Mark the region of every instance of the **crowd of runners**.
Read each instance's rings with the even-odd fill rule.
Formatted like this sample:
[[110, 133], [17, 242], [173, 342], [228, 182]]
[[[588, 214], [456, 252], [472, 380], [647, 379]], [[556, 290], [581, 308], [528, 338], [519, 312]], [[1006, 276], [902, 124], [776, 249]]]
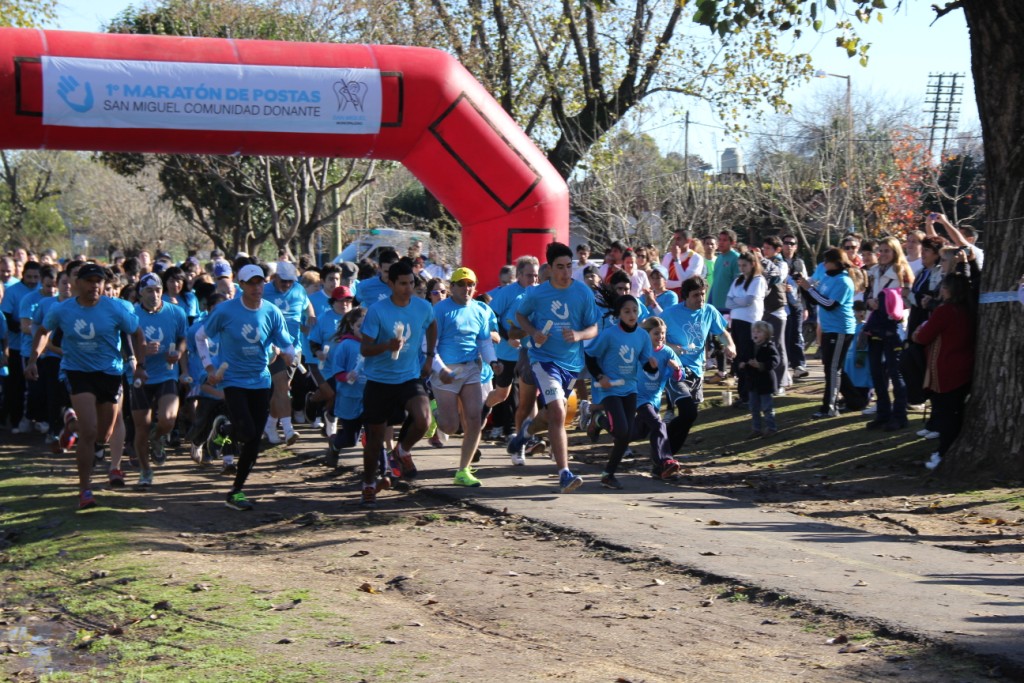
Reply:
[[595, 261], [586, 245], [549, 244], [542, 258], [525, 255], [500, 271], [501, 286], [484, 293], [471, 266], [448, 271], [417, 254], [383, 249], [375, 262], [312, 265], [305, 260], [264, 263], [241, 252], [230, 262], [216, 249], [205, 264], [195, 255], [176, 265], [168, 254], [144, 252], [103, 265], [79, 257], [62, 260], [52, 249], [37, 255], [20, 248], [0, 258], [2, 423], [19, 434], [37, 434], [56, 452], [75, 452], [80, 508], [96, 506], [93, 479], [105, 467], [109, 486], [150, 487], [170, 448], [186, 441], [196, 466], [218, 467], [231, 482], [224, 501], [236, 511], [253, 508], [243, 490], [265, 439], [272, 445], [297, 442], [296, 422], [308, 423], [327, 439], [325, 463], [333, 468], [347, 449], [363, 450], [361, 505], [373, 508], [381, 491], [403, 488], [417, 474], [413, 448], [443, 445], [450, 435], [462, 436], [454, 486], [480, 486], [476, 464], [482, 438], [504, 441], [512, 465], [523, 466], [531, 453], [547, 452], [557, 468], [561, 493], [578, 490], [584, 480], [570, 469], [567, 429], [583, 429], [595, 443], [605, 430], [613, 440], [600, 486], [620, 490], [618, 469], [631, 444], [648, 443], [652, 477], [671, 478], [681, 469], [676, 459], [696, 421], [705, 382], [736, 386], [735, 407], [751, 412], [750, 438], [771, 438], [777, 431], [773, 399], [807, 375], [804, 334], [814, 336], [826, 377], [818, 420], [856, 409], [871, 417], [867, 429], [903, 430], [910, 405], [932, 401], [932, 418], [918, 436], [940, 441], [928, 466], [935, 467], [958, 432], [969, 390], [974, 341], [972, 316], [983, 255], [971, 233], [932, 213], [921, 231], [874, 241], [849, 233], [810, 270], [799, 256], [795, 235], [768, 236], [757, 248], [740, 245], [730, 229], [704, 237], [677, 230], [664, 256], [651, 244], [631, 248], [616, 241]]

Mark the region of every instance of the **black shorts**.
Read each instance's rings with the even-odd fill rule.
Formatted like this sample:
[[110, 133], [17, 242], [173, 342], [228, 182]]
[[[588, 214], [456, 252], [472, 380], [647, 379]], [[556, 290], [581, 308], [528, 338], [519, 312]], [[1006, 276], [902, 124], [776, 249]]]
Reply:
[[178, 383], [174, 380], [168, 380], [163, 382], [154, 384], [145, 384], [140, 387], [132, 387], [130, 390], [130, 401], [132, 411], [149, 411], [157, 408], [159, 399], [166, 395], [177, 395], [178, 391]]
[[422, 396], [429, 399], [425, 381], [421, 379], [414, 379], [400, 384], [388, 384], [368, 380], [365, 386], [363, 400], [364, 409], [361, 419], [365, 425], [386, 424], [400, 424], [404, 419], [405, 407], [409, 400]]
[[110, 403], [118, 403], [122, 394], [122, 376], [109, 374], [101, 372], [89, 372], [69, 370], [66, 373], [66, 385], [70, 396], [81, 394], [91, 394], [95, 396], [97, 404]]
[[297, 365], [287, 365], [282, 356], [278, 355], [268, 366], [268, 370], [272, 376], [282, 372], [287, 372], [289, 383], [296, 373]]
[[534, 377], [527, 350], [521, 348], [518, 361], [516, 365], [516, 372], [519, 379], [525, 384], [532, 386], [536, 386], [536, 381]]
[[494, 375], [493, 382], [494, 386], [500, 388], [505, 388], [511, 386], [516, 376], [518, 360], [508, 360], [498, 359], [502, 364], [503, 368], [501, 373]]

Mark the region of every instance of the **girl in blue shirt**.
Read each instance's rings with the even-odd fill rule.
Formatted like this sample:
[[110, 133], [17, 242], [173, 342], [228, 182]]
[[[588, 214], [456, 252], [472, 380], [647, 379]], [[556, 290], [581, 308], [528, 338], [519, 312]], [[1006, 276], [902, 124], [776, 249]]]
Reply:
[[327, 417], [327, 422], [340, 421], [340, 426], [330, 438], [327, 459], [328, 467], [337, 467], [340, 450], [355, 446], [362, 425], [363, 397], [367, 378], [363, 371], [364, 359], [360, 352], [362, 323], [367, 309], [355, 308], [347, 313], [340, 321], [336, 335], [331, 340], [332, 346], [323, 372], [335, 389], [335, 399], [331, 415]]
[[[609, 461], [601, 479], [604, 488], [617, 489], [623, 488], [614, 475], [629, 444], [637, 401], [637, 376], [641, 366], [647, 364], [653, 353], [651, 339], [646, 332], [638, 327], [639, 309], [638, 301], [630, 294], [615, 299], [610, 312], [619, 320], [617, 325], [606, 327], [586, 350], [586, 362], [594, 381], [594, 400], [600, 402], [605, 411], [608, 428], [614, 439]], [[656, 364], [651, 366], [652, 371], [657, 368]]]
[[647, 365], [641, 367], [638, 376], [637, 409], [630, 440], [635, 440], [649, 436], [651, 448], [650, 456], [653, 463], [652, 475], [666, 480], [678, 473], [680, 466], [673, 458], [667, 426], [659, 414], [662, 396], [668, 381], [680, 381], [683, 376], [682, 364], [674, 350], [666, 344], [667, 327], [664, 321], [657, 317], [649, 317], [640, 325], [648, 334], [652, 345], [652, 361], [658, 365], [655, 369]]

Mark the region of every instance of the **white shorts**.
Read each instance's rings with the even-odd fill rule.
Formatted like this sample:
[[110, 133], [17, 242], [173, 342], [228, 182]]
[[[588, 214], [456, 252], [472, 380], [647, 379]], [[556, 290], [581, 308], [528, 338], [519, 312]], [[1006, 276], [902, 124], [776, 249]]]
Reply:
[[482, 396], [482, 399], [485, 403], [493, 388], [493, 381], [487, 381], [480, 384]]
[[564, 401], [573, 388], [577, 378], [576, 373], [571, 372], [551, 362], [533, 362], [531, 367], [539, 394], [538, 400], [541, 406], [546, 406], [556, 400]]
[[459, 394], [464, 386], [481, 383], [481, 366], [479, 362], [451, 364], [448, 367], [455, 377], [448, 385], [442, 382], [439, 373], [433, 372], [430, 379], [431, 388], [435, 393], [439, 391]]

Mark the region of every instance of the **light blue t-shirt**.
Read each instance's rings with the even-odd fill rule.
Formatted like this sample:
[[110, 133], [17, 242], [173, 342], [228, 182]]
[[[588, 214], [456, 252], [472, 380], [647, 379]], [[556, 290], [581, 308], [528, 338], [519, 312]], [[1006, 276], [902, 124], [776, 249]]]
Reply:
[[264, 300], [269, 302], [279, 308], [286, 323], [289, 334], [294, 343], [301, 338], [301, 322], [306, 314], [309, 299], [303, 287], [296, 282], [288, 291], [283, 293], [278, 290], [273, 282], [268, 282], [264, 289]]
[[465, 305], [458, 304], [451, 297], [437, 303], [434, 307], [434, 315], [437, 326], [437, 352], [446, 365], [473, 362], [479, 357], [478, 342], [490, 337], [490, 321], [489, 308], [471, 300]]
[[521, 286], [518, 282], [514, 281], [508, 285], [495, 290], [492, 300], [488, 304], [496, 316], [499, 325], [504, 334], [496, 348], [496, 357], [504, 362], [514, 362], [518, 360], [519, 349], [510, 345], [507, 338], [510, 327], [516, 325], [515, 314], [519, 304], [527, 289]]
[[642, 366], [638, 375], [637, 390], [637, 407], [647, 404], [660, 408], [662, 395], [668, 381], [674, 378], [674, 371], [668, 364], [671, 359], [682, 365], [678, 355], [667, 344], [651, 354], [658, 360], [658, 371], [651, 373], [647, 366]]
[[721, 335], [726, 329], [726, 323], [724, 318], [715, 307], [705, 304], [695, 311], [687, 307], [685, 303], [680, 303], [664, 311], [661, 317], [667, 325], [667, 340], [669, 344], [678, 345], [683, 348], [683, 353], [679, 354], [681, 365], [690, 370], [699, 377], [703, 376], [705, 363], [705, 343], [709, 334]]
[[[363, 410], [363, 396], [367, 378], [364, 371], [365, 361], [360, 352], [360, 341], [352, 337], [344, 337], [340, 343], [330, 349], [328, 361], [330, 368], [330, 377], [342, 372], [356, 372], [357, 380], [351, 384], [345, 381], [339, 381], [335, 383], [336, 395], [333, 412], [335, 417], [351, 420], [359, 419]], [[325, 368], [325, 377], [328, 376]]]
[[389, 298], [392, 293], [391, 287], [381, 279], [379, 275], [372, 278], [359, 281], [358, 290], [358, 299], [361, 307], [368, 308], [379, 301]]
[[154, 385], [170, 380], [177, 380], [179, 376], [179, 364], [168, 365], [166, 354], [178, 345], [179, 341], [184, 338], [187, 330], [186, 312], [181, 306], [164, 302], [158, 311], [148, 312], [139, 303], [135, 304], [134, 312], [139, 321], [146, 342], [158, 342], [161, 350], [158, 354], [144, 357], [144, 366], [147, 374], [146, 385]]
[[[19, 281], [8, 287], [0, 304], [0, 312], [10, 316], [20, 321], [20, 304], [22, 299], [38, 289], [38, 285], [30, 287]], [[9, 330], [8, 344], [11, 350], [21, 353], [23, 342], [19, 323], [17, 331]], [[4, 320], [5, 327], [8, 321]]]
[[663, 311], [678, 303], [679, 303], [679, 296], [673, 291], [667, 290], [661, 294], [656, 296], [656, 300]]
[[400, 384], [420, 377], [422, 368], [421, 347], [426, 331], [434, 320], [433, 306], [425, 300], [414, 296], [406, 306], [399, 307], [388, 297], [369, 306], [361, 330], [362, 334], [377, 343], [383, 343], [398, 337], [398, 323], [402, 325], [401, 337], [405, 340], [397, 359], [392, 359], [390, 351], [366, 358], [365, 365], [367, 379], [386, 384]]
[[95, 305], [86, 307], [80, 304], [75, 296], [48, 308], [42, 325], [47, 331], [63, 330], [61, 345], [63, 353], [61, 365], [61, 371], [101, 372], [112, 375], [122, 375], [123, 363], [121, 347], [121, 333], [132, 334], [139, 328], [139, 321], [132, 311], [118, 300], [102, 296]]
[[856, 326], [856, 319], [853, 309], [854, 285], [852, 280], [844, 270], [833, 276], [825, 273], [814, 288], [823, 296], [839, 303], [831, 311], [822, 306], [818, 306], [818, 319], [823, 333], [838, 333], [853, 334]]
[[179, 306], [185, 311], [186, 317], [194, 319], [199, 316], [200, 311], [197, 296], [192, 292], [181, 292], [178, 296], [178, 302], [173, 301], [170, 295], [166, 293], [162, 295], [162, 299], [165, 303]]
[[540, 347], [531, 346], [528, 353], [531, 362], [552, 362], [565, 370], [578, 373], [584, 366], [582, 342], [569, 343], [564, 340], [562, 330], [567, 329], [581, 331], [599, 323], [600, 317], [592, 291], [580, 281], [572, 280], [569, 286], [563, 289], [556, 289], [550, 281], [528, 290], [522, 299], [517, 312], [525, 317], [539, 330], [543, 331], [547, 322], [552, 322], [547, 341]]
[[601, 399], [606, 396], [626, 396], [637, 392], [637, 377], [640, 366], [646, 363], [653, 351], [649, 333], [638, 326], [631, 332], [626, 332], [619, 324], [604, 329], [586, 350], [586, 354], [597, 360], [604, 375], [613, 382], [621, 380], [624, 384], [606, 389], [600, 387], [596, 379], [593, 384], [596, 398]]
[[[194, 379], [193, 386], [197, 387], [206, 382], [207, 374], [197, 348], [196, 333], [204, 325], [207, 315], [203, 311], [197, 320], [186, 330], [186, 345], [188, 356], [188, 365], [190, 376]], [[220, 356], [220, 345], [217, 337], [209, 336], [209, 330], [207, 330], [207, 345], [214, 367], [218, 367], [221, 361]]]
[[250, 389], [270, 388], [271, 378], [267, 364], [271, 353], [270, 345], [283, 349], [295, 344], [287, 329], [281, 310], [267, 301], [261, 301], [260, 309], [252, 310], [245, 306], [240, 297], [220, 303], [207, 317], [203, 325], [206, 336], [219, 339], [221, 361], [229, 364], [220, 386]]
[[[60, 303], [57, 296], [47, 297], [42, 298], [32, 312], [32, 335], [33, 337], [41, 325], [47, 311], [53, 306]], [[44, 351], [40, 358], [59, 358], [60, 354], [55, 353], [51, 351]], [[30, 348], [29, 354], [32, 352]]]
[[330, 299], [323, 289], [321, 289], [308, 296], [310, 302], [313, 306], [314, 311], [318, 319], [325, 312], [331, 309], [331, 303]]
[[316, 324], [309, 334], [309, 341], [323, 346], [332, 344], [332, 339], [337, 332], [338, 328], [338, 324], [344, 316], [339, 314], [329, 307], [328, 309], [322, 312], [318, 312]]
[[[17, 316], [20, 326], [20, 320], [25, 319], [32, 320], [34, 313], [43, 297], [41, 288], [37, 288], [23, 297], [20, 302]], [[21, 334], [21, 345], [20, 352], [26, 359], [31, 353], [32, 338], [34, 337], [35, 326], [33, 326], [33, 334]]]

